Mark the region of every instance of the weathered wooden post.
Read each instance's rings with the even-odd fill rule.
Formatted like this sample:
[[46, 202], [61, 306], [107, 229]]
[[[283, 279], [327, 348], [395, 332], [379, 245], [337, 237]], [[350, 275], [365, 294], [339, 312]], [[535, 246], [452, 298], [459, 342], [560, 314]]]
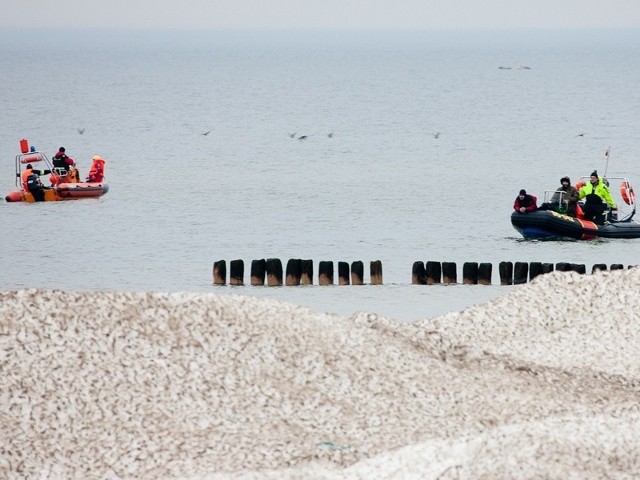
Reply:
[[427, 261], [425, 267], [426, 281], [427, 285], [439, 284], [441, 283], [442, 273], [441, 263], [436, 261]]
[[338, 274], [339, 280], [338, 285], [350, 285], [350, 271], [348, 262], [340, 261], [338, 263]]
[[301, 275], [300, 284], [305, 285], [313, 285], [313, 260], [308, 259], [306, 260], [301, 260]]
[[600, 263], [602, 264], [594, 264], [592, 268], [592, 274], [596, 272], [597, 271], [607, 271], [607, 266], [608, 265]]
[[567, 272], [572, 271], [572, 268], [570, 263], [564, 262], [558, 262], [560, 263], [556, 263], [555, 267], [556, 271]]
[[586, 272], [586, 268], [585, 264], [578, 264], [572, 263], [571, 266], [571, 270], [577, 273], [581, 274], [585, 274]]
[[301, 259], [289, 259], [287, 263], [286, 270], [285, 284], [288, 286], [295, 286], [300, 285], [301, 275]]
[[542, 262], [530, 262], [529, 267], [529, 281], [531, 281], [535, 278], [543, 273], [542, 270]]
[[465, 262], [463, 265], [463, 284], [470, 285], [474, 285], [478, 283], [478, 262]]
[[478, 283], [482, 285], [491, 285], [492, 277], [492, 263], [486, 262], [479, 264], [478, 275]]
[[412, 272], [412, 284], [425, 285], [426, 283], [426, 274], [424, 262], [417, 261], [413, 263]]
[[543, 263], [542, 266], [542, 274], [545, 274], [550, 273], [554, 271], [554, 264], [552, 263]]
[[266, 261], [265, 259], [261, 259], [257, 260], [252, 260], [251, 267], [251, 282], [250, 282], [252, 286], [264, 286], [265, 281]]
[[371, 285], [379, 285], [383, 284], [382, 263], [380, 260], [370, 261], [370, 269]]
[[514, 285], [527, 283], [528, 273], [528, 262], [515, 262], [514, 266], [514, 270], [513, 281]]
[[271, 258], [266, 260], [267, 286], [281, 286], [283, 278], [283, 270], [281, 261], [277, 258]]
[[442, 268], [443, 284], [453, 284], [457, 283], [457, 267], [455, 262], [442, 262]]
[[220, 260], [213, 263], [213, 285], [226, 285], [226, 260]]
[[364, 285], [364, 265], [362, 261], [354, 261], [351, 265], [351, 281], [352, 285]]
[[610, 269], [611, 271], [615, 270], [619, 270], [624, 269], [624, 268], [623, 264], [611, 264]]
[[500, 285], [513, 285], [513, 263], [509, 261], [504, 261], [499, 263], [499, 267]]
[[319, 285], [332, 285], [334, 280], [334, 270], [332, 261], [320, 261], [319, 266], [318, 275], [319, 273], [318, 281]]
[[238, 259], [230, 261], [230, 282], [229, 280], [230, 285], [240, 286], [244, 284], [244, 279], [243, 281], [244, 273], [244, 263], [242, 259]]

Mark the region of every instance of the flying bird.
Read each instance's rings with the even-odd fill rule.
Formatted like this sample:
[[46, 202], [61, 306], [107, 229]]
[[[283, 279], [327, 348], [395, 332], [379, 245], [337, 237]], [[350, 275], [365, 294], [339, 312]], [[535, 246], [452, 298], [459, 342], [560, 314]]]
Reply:
[[78, 127], [77, 132], [82, 135], [84, 133], [85, 129], [83, 128], [79, 128]]

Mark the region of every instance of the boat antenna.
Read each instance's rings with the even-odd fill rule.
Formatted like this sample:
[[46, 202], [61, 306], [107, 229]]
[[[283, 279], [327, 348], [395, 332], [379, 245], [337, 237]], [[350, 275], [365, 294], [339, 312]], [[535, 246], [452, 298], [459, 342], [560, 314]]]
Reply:
[[602, 177], [606, 178], [606, 173], [607, 173], [610, 156], [610, 149], [611, 147], [609, 146], [605, 153], [606, 161], [606, 165], [605, 167], [604, 176]]

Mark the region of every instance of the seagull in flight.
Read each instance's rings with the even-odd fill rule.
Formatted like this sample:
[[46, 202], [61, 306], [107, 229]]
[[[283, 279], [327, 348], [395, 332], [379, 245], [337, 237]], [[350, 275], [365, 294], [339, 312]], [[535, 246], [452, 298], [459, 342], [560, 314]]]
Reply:
[[84, 133], [85, 129], [83, 128], [79, 128], [78, 127], [77, 132], [82, 135]]

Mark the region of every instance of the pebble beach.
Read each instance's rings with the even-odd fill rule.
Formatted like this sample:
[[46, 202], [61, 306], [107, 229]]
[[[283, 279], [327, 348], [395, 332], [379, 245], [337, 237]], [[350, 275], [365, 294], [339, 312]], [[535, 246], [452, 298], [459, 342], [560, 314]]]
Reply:
[[513, 287], [502, 297], [461, 311], [407, 323], [366, 311], [342, 318], [264, 297], [194, 293], [77, 292], [31, 289], [0, 292], [0, 479], [337, 479], [640, 478], [640, 269], [632, 269], [588, 275], [558, 272], [540, 276], [530, 283]]

